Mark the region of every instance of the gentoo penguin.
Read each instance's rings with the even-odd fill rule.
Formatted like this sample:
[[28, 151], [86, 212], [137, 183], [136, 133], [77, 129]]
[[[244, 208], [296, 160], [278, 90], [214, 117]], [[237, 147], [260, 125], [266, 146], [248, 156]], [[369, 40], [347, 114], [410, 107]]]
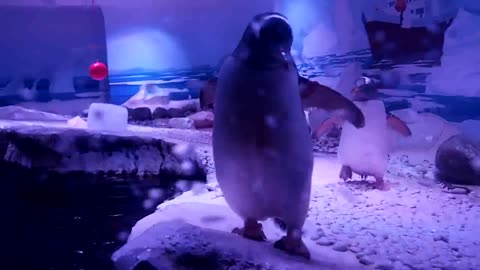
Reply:
[[[408, 126], [401, 120], [392, 114], [387, 113], [383, 101], [378, 99], [379, 95], [378, 89], [372, 84], [370, 79], [366, 77], [361, 77], [357, 82], [352, 91], [352, 98], [354, 102], [362, 111], [365, 117], [365, 126], [362, 128], [355, 127], [349, 123], [343, 123], [338, 150], [338, 156], [339, 160], [342, 165], [339, 177], [344, 180], [352, 178], [352, 172], [359, 174], [363, 180], [368, 176], [373, 176], [376, 181], [374, 186], [381, 190], [387, 190], [390, 188], [385, 183], [384, 179], [384, 174], [388, 164], [388, 156], [390, 148], [388, 136], [388, 127], [404, 136], [411, 136], [411, 132]], [[339, 118], [330, 118], [323, 123], [316, 131], [316, 135], [322, 134], [333, 125], [342, 125], [343, 119]]]
[[226, 201], [233, 211], [244, 219], [244, 227], [232, 230], [246, 238], [262, 241], [266, 240], [260, 221], [270, 218], [281, 219], [286, 226], [287, 234], [275, 243], [274, 247], [285, 251], [290, 254], [310, 258], [310, 254], [302, 239], [302, 229], [308, 212], [313, 164], [313, 150], [299, 94], [298, 73], [290, 52], [293, 39], [291, 28], [286, 17], [278, 13], [268, 12], [254, 16], [246, 28], [238, 45], [231, 55], [226, 58], [222, 65], [218, 77], [214, 111], [215, 115], [213, 134], [213, 151], [217, 179]]

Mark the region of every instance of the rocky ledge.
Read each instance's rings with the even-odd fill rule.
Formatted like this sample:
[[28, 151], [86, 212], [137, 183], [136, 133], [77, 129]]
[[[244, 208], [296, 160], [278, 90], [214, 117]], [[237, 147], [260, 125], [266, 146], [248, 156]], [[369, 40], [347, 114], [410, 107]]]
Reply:
[[347, 269], [364, 269], [360, 267], [341, 265], [332, 261], [307, 261], [300, 258], [293, 257], [273, 248], [271, 243], [263, 243], [248, 240], [233, 234], [212, 229], [206, 229], [178, 220], [157, 223], [142, 234], [132, 240], [113, 255], [112, 259], [115, 263], [116, 269], [120, 270], [163, 269], [189, 269], [228, 270], [259, 269], [282, 270]]
[[59, 124], [47, 126], [39, 124], [12, 122], [6, 124], [2, 123], [0, 131], [0, 155], [4, 162], [18, 164], [26, 168], [65, 173], [71, 172], [121, 174], [148, 175], [170, 175], [185, 179], [205, 179], [205, 173], [193, 148], [183, 147], [179, 151], [176, 143], [145, 132], [127, 132], [119, 134], [96, 132], [86, 129], [65, 127]]

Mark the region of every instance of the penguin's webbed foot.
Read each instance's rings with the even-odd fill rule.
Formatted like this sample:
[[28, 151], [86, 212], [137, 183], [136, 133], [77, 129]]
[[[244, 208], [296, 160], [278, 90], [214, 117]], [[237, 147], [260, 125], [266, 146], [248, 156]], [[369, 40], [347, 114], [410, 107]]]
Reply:
[[383, 181], [385, 180], [381, 177], [376, 177], [375, 180], [376, 180], [374, 184], [374, 188], [375, 188], [381, 191], [388, 191], [394, 186], [399, 184], [397, 183], [395, 184], [388, 181]]
[[243, 228], [234, 228], [231, 233], [237, 234], [245, 238], [257, 241], [266, 241], [266, 236], [264, 232], [263, 231], [263, 225], [255, 220], [246, 220]]
[[283, 237], [279, 240], [274, 243], [274, 248], [284, 251], [288, 254], [295, 256], [299, 256], [304, 258], [308, 260], [310, 260], [311, 255], [308, 249], [304, 243], [301, 238], [297, 239], [288, 235]]
[[352, 170], [349, 166], [345, 166], [345, 165], [341, 167], [341, 171], [340, 172], [339, 177], [345, 181], [352, 178], [353, 175]]

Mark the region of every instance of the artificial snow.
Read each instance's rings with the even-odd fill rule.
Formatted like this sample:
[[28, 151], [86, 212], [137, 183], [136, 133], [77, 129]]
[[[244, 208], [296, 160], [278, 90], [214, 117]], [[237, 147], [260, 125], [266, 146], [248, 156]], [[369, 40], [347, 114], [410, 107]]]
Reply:
[[79, 99], [67, 100], [53, 100], [46, 102], [37, 102], [33, 101], [25, 102], [18, 103], [17, 106], [23, 107], [29, 109], [57, 114], [74, 116], [81, 115], [84, 110], [88, 109], [91, 103], [99, 102], [100, 98], [77, 98]]
[[77, 116], [73, 118], [68, 120], [67, 123], [68, 126], [75, 128], [80, 128], [84, 129], [88, 128], [87, 122], [82, 118], [79, 116]]
[[[316, 155], [315, 160], [310, 208], [304, 228], [304, 239], [312, 254], [313, 264], [318, 263], [325, 266], [313, 269], [361, 269], [366, 266], [371, 269], [479, 269], [480, 263], [477, 259], [480, 243], [480, 236], [477, 232], [480, 225], [480, 190], [476, 189], [468, 195], [447, 194], [437, 185], [425, 186], [419, 183], [420, 179], [401, 177], [391, 171], [413, 171], [395, 159], [390, 162], [386, 179], [399, 184], [393, 190], [385, 192], [362, 188], [362, 184], [339, 182], [338, 175], [341, 166], [333, 155]], [[118, 267], [127, 261], [131, 264], [136, 262], [139, 254], [143, 254], [142, 258], [154, 263], [169, 259], [164, 254], [171, 244], [183, 252], [185, 247], [204, 247], [202, 254], [216, 253], [220, 259], [235, 253], [234, 262], [265, 262], [273, 268], [265, 267], [261, 269], [311, 269], [298, 263], [303, 260], [289, 256], [285, 256], [273, 248], [272, 244], [282, 236], [282, 232], [269, 220], [262, 223], [269, 242], [263, 243], [246, 240], [229, 232], [235, 227], [242, 226], [242, 220], [230, 210], [217, 184], [213, 182], [200, 192], [189, 191], [174, 199], [161, 204], [154, 213], [140, 220], [133, 228], [126, 245], [113, 255]], [[251, 254], [256, 254], [269, 260], [263, 260]], [[280, 263], [286, 268], [277, 268]], [[180, 236], [174, 236], [176, 231]]]
[[88, 129], [95, 130], [104, 131], [121, 132], [126, 130], [128, 123], [128, 110], [124, 107], [111, 104], [101, 103], [92, 103], [89, 108], [87, 123]]
[[464, 9], [460, 9], [452, 24], [447, 30], [445, 34], [445, 40], [441, 62], [441, 66], [432, 69], [432, 73], [428, 79], [427, 88], [427, 93], [432, 94], [453, 95], [475, 97], [480, 97], [480, 54], [476, 52], [480, 51], [480, 31], [478, 30], [480, 25], [480, 14], [471, 13]]
[[25, 108], [20, 106], [16, 106], [12, 105], [13, 106], [8, 106], [0, 107], [0, 119], [6, 120], [29, 121], [66, 121], [67, 117], [60, 115], [52, 113], [47, 112], [43, 112]]

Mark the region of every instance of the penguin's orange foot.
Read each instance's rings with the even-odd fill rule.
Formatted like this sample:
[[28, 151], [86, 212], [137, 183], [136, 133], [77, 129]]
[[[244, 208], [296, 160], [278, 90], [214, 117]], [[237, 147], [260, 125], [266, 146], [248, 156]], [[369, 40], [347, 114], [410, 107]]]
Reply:
[[294, 256], [299, 256], [309, 260], [311, 256], [309, 250], [301, 239], [294, 239], [287, 237], [289, 236], [284, 236], [279, 240], [274, 243], [274, 248], [285, 251], [288, 254]]
[[237, 234], [245, 238], [257, 241], [266, 241], [266, 236], [263, 230], [262, 224], [257, 222], [258, 221], [250, 221], [250, 220], [245, 222], [245, 224], [244, 228], [234, 228], [231, 233]]
[[352, 170], [349, 166], [342, 166], [341, 169], [339, 176], [339, 177], [345, 181], [352, 178], [353, 175]]
[[392, 187], [397, 186], [398, 186], [398, 183], [392, 183], [388, 181], [384, 181], [383, 178], [376, 178], [376, 180], [374, 184], [374, 188], [375, 188], [381, 191], [387, 191], [391, 190]]

